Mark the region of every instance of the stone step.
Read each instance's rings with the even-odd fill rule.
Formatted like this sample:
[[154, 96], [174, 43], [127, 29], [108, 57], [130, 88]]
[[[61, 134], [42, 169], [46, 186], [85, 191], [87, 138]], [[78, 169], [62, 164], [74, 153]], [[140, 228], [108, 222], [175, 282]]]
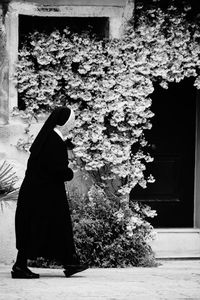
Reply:
[[156, 229], [157, 236], [155, 240], [150, 243], [155, 253], [157, 258], [200, 258], [200, 229], [190, 228], [169, 228], [167, 229]]

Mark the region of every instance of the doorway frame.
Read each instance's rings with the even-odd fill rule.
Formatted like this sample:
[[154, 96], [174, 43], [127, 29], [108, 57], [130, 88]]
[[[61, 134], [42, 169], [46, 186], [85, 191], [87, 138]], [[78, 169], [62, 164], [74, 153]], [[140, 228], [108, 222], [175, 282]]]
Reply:
[[195, 143], [195, 160], [194, 179], [194, 228], [200, 228], [200, 91], [198, 90], [197, 89], [196, 96], [196, 124]]
[[[18, 101], [17, 89], [16, 89], [14, 80], [15, 64], [17, 60], [18, 56], [19, 34], [19, 15], [33, 16], [44, 17], [89, 17], [104, 17], [108, 18], [109, 26], [109, 38], [119, 38], [122, 34], [125, 22], [132, 16], [131, 13], [134, 7], [134, 3], [125, 6], [123, 5], [110, 6], [107, 4], [106, 6], [96, 5], [93, 6], [89, 5], [49, 5], [45, 5], [34, 3], [21, 3], [13, 1], [8, 6], [8, 11], [6, 15], [5, 21], [5, 25], [7, 38], [7, 47], [9, 66], [9, 80], [8, 103], [8, 109], [10, 113], [14, 107], [17, 107]], [[9, 118], [9, 113], [8, 114], [8, 121], [10, 121]]]

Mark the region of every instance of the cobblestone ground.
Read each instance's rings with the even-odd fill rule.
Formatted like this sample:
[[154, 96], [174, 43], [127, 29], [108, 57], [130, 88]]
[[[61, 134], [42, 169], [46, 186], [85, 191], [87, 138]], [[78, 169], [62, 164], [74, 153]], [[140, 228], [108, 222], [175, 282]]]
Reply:
[[40, 279], [31, 280], [17, 279], [11, 279], [10, 274], [11, 266], [0, 266], [0, 300], [74, 300], [82, 300], [80, 299], [94, 300], [106, 299], [113, 300], [129, 300], [146, 299], [150, 300], [163, 299], [196, 299], [200, 300], [200, 260], [175, 260], [171, 261], [161, 261], [162, 265], [156, 268], [136, 268], [114, 269], [90, 269], [75, 275], [70, 278], [65, 278], [61, 269], [40, 269], [34, 270], [41, 275]]

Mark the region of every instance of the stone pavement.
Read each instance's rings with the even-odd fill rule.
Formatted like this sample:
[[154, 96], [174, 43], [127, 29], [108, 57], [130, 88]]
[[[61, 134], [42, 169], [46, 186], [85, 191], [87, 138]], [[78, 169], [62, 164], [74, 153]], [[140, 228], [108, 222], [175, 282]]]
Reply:
[[84, 299], [91, 300], [129, 300], [146, 299], [150, 300], [165, 299], [185, 299], [200, 300], [200, 260], [174, 260], [170, 261], [161, 261], [162, 265], [156, 268], [139, 268], [105, 269], [90, 269], [75, 275], [70, 278], [65, 278], [61, 269], [40, 269], [34, 270], [41, 275], [40, 279], [31, 280], [17, 279], [11, 279], [10, 274], [10, 266], [0, 265], [0, 300], [80, 300]]

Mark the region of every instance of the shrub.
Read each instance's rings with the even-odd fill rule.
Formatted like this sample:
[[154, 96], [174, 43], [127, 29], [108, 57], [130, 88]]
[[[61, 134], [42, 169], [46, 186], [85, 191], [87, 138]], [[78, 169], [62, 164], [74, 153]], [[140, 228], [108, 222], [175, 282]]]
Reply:
[[5, 161], [0, 165], [0, 204], [2, 209], [3, 207], [3, 202], [4, 204], [8, 201], [17, 199], [18, 190], [15, 188], [15, 184], [18, 179], [15, 172], [13, 172], [13, 167]]
[[75, 191], [71, 192], [69, 196], [72, 214], [75, 242], [77, 250], [82, 262], [87, 263], [93, 267], [113, 267], [148, 266], [156, 266], [155, 258], [152, 250], [148, 243], [149, 240], [153, 238], [154, 234], [152, 226], [146, 220], [147, 217], [154, 217], [155, 213], [147, 206], [142, 206], [138, 203], [131, 203], [130, 207], [122, 210], [119, 198], [109, 198], [106, 194], [103, 189], [98, 186], [94, 185], [90, 189], [87, 196], [81, 196]]
[[[154, 254], [148, 242], [154, 238], [155, 234], [153, 228], [146, 219], [154, 217], [157, 214], [147, 206], [141, 205], [136, 202], [132, 202], [129, 207], [122, 209], [118, 198], [108, 197], [104, 190], [97, 185], [93, 185], [89, 190], [88, 195], [82, 196], [73, 188], [68, 194], [68, 198], [72, 215], [73, 229], [76, 249], [82, 263], [86, 263], [91, 267], [101, 267], [105, 268], [112, 267], [130, 267], [134, 266], [151, 267], [158, 266]], [[58, 268], [63, 267], [61, 263], [57, 261], [48, 260], [41, 257], [34, 260], [29, 260], [29, 265], [33, 267], [43, 267]]]

